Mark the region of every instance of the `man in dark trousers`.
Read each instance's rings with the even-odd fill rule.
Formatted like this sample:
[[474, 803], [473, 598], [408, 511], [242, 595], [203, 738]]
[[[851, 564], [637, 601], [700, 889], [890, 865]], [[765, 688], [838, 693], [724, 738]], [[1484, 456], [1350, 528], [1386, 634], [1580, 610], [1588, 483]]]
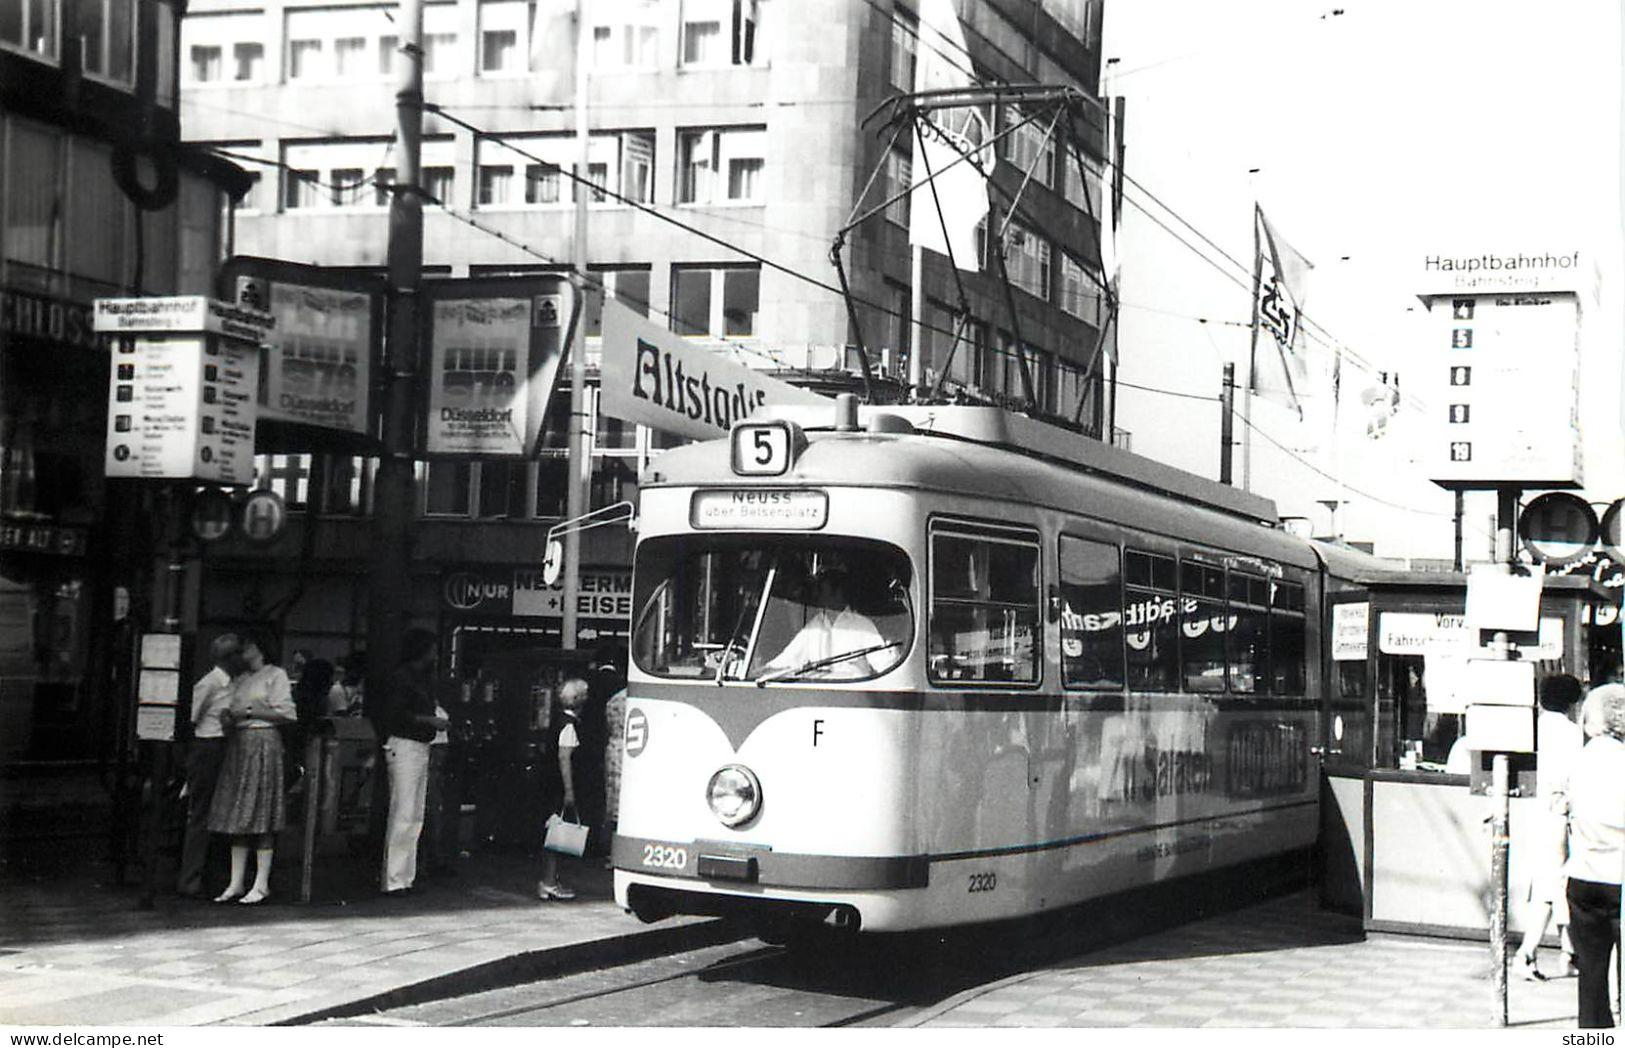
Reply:
[[602, 645], [595, 651], [591, 668], [586, 676], [589, 687], [588, 699], [577, 713], [580, 745], [575, 761], [576, 792], [581, 818], [591, 829], [588, 838], [589, 855], [602, 856], [610, 854], [607, 830], [605, 754], [608, 739], [607, 702], [626, 684], [617, 663], [617, 649], [611, 645]]
[[178, 894], [190, 898], [202, 898], [203, 880], [211, 838], [207, 828], [207, 820], [224, 753], [225, 733], [221, 715], [230, 705], [232, 679], [240, 668], [237, 664], [242, 645], [237, 633], [224, 633], [215, 638], [209, 647], [213, 668], [194, 685], [191, 704], [192, 738], [188, 746], [186, 775], [187, 815], [177, 886]]

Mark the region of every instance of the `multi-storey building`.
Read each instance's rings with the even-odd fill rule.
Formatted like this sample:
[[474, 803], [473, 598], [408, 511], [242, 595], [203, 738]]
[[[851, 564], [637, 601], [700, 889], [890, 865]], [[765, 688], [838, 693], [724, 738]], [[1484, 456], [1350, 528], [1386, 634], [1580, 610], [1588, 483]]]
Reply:
[[[573, 0], [429, 0], [424, 12], [425, 133], [422, 150], [426, 272], [450, 277], [561, 271], [571, 257], [575, 193], [588, 192], [590, 267], [610, 295], [673, 330], [747, 363], [833, 379], [853, 366], [854, 332], [828, 256], [837, 233], [859, 210], [886, 200], [914, 177], [906, 135], [895, 148], [862, 121], [885, 98], [912, 90], [920, 33], [915, 12], [896, 0], [593, 0], [585, 5], [589, 184], [579, 186], [557, 169], [575, 161]], [[397, 152], [393, 140], [399, 35], [394, 5], [363, 0], [191, 0], [179, 57], [187, 138], [257, 170], [258, 181], [234, 214], [238, 252], [329, 266], [382, 270]], [[456, 662], [480, 635], [555, 644], [558, 620], [525, 590], [541, 553], [538, 530], [562, 516], [569, 465], [558, 441], [537, 460], [440, 460], [421, 463], [415, 616], [440, 622]], [[1008, 263], [1040, 409], [1070, 415], [1081, 397], [1085, 433], [1109, 431], [1114, 335], [1094, 367], [1103, 310], [1096, 290], [1098, 184], [1031, 124], [1008, 139], [998, 178], [1013, 192], [1032, 169]], [[220, 621], [278, 613], [291, 644], [331, 656], [362, 643], [367, 461], [318, 450], [264, 459], [265, 479], [301, 514], [280, 545], [264, 552], [228, 546], [211, 555], [205, 614]], [[945, 259], [928, 254], [914, 319], [906, 198], [849, 234], [847, 266], [873, 364], [899, 378], [916, 340], [929, 376], [945, 364], [959, 296]], [[1100, 68], [1101, 0], [959, 0], [968, 53], [950, 57], [988, 83], [1068, 85], [1093, 98]], [[948, 365], [950, 389], [988, 399], [1021, 394], [1004, 291], [986, 266], [969, 277], [970, 338]], [[595, 411], [593, 507], [633, 496], [637, 458], [661, 439]], [[631, 543], [624, 532], [601, 528], [587, 534], [583, 558], [610, 590], [625, 585]], [[1018, 123], [1022, 114], [1010, 106], [991, 114], [994, 128]], [[591, 616], [585, 646], [616, 622]]]
[[156, 489], [142, 481], [107, 482], [102, 472], [110, 352], [93, 331], [92, 302], [98, 296], [208, 292], [221, 257], [227, 196], [246, 190], [246, 175], [229, 161], [180, 145], [177, 65], [183, 0], [8, 0], [0, 5], [0, 763], [15, 768], [110, 760], [133, 738], [134, 706], [121, 670], [129, 661], [128, 639], [144, 625], [148, 574], [132, 540], [141, 500], [153, 498]]

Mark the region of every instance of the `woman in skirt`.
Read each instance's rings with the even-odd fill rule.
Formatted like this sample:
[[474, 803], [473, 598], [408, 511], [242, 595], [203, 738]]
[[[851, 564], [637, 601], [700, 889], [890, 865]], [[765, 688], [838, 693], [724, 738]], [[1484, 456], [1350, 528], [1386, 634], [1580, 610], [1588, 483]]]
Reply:
[[[257, 639], [245, 633], [232, 686], [230, 708], [222, 718], [227, 730], [226, 751], [208, 819], [209, 831], [232, 836], [230, 884], [214, 901], [255, 905], [269, 897], [269, 879], [276, 833], [285, 824], [283, 749], [277, 726], [297, 719], [289, 677], [282, 669], [270, 663]], [[248, 853], [252, 845], [256, 852], [255, 880], [251, 889], [246, 885]]]

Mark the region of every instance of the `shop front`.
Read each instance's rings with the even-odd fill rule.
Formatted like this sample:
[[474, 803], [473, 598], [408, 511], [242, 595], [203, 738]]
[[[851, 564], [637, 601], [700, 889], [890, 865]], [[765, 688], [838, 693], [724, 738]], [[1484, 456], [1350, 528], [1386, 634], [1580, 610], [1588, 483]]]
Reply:
[[[1466, 576], [1459, 573], [1417, 573], [1384, 579], [1334, 608], [1333, 672], [1347, 698], [1359, 695], [1374, 724], [1367, 753], [1343, 753], [1341, 762], [1327, 761], [1323, 810], [1323, 840], [1328, 858], [1322, 901], [1335, 908], [1358, 909], [1368, 930], [1487, 937], [1492, 904], [1490, 819], [1492, 802], [1483, 793], [1488, 757], [1473, 751], [1450, 753], [1465, 731], [1466, 694], [1463, 667], [1476, 642], [1465, 619]], [[1521, 657], [1534, 663], [1536, 678], [1566, 672], [1589, 684], [1611, 671], [1610, 652], [1617, 650], [1618, 627], [1597, 626], [1618, 597], [1585, 578], [1548, 577], [1540, 599], [1538, 644], [1522, 648]], [[1531, 848], [1526, 843], [1538, 800], [1533, 794], [1538, 773], [1532, 754], [1514, 757], [1509, 876], [1514, 900], [1527, 882]], [[1519, 933], [1519, 906], [1512, 906], [1511, 928]]]
[[559, 787], [556, 767], [546, 759], [559, 686], [569, 677], [582, 674], [603, 647], [626, 650], [631, 610], [631, 570], [624, 566], [583, 566], [578, 596], [576, 648], [567, 651], [561, 644], [564, 603], [563, 584], [549, 586], [534, 565], [451, 565], [442, 574], [441, 633], [453, 731], [452, 759], [465, 821], [464, 833], [485, 846], [526, 848], [540, 842], [535, 816]]

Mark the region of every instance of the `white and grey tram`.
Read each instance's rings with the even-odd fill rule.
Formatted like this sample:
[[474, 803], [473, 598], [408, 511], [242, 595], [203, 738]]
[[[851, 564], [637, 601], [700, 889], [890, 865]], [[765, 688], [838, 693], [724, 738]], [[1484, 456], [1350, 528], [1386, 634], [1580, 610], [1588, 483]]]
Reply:
[[[1317, 835], [1318, 752], [1343, 732], [1324, 699], [1322, 606], [1338, 579], [1314, 546], [1276, 527], [1272, 502], [993, 408], [862, 408], [846, 398], [834, 411], [788, 410], [735, 425], [730, 438], [671, 450], [651, 464], [641, 488], [623, 774], [613, 858], [617, 902], [647, 921], [681, 913], [738, 915], [771, 928], [811, 922], [867, 931], [892, 931], [1011, 918], [1310, 846]], [[835, 631], [847, 649], [785, 660], [802, 629], [830, 598], [816, 582], [836, 571], [845, 580], [844, 613], [862, 616], [862, 631]]]

